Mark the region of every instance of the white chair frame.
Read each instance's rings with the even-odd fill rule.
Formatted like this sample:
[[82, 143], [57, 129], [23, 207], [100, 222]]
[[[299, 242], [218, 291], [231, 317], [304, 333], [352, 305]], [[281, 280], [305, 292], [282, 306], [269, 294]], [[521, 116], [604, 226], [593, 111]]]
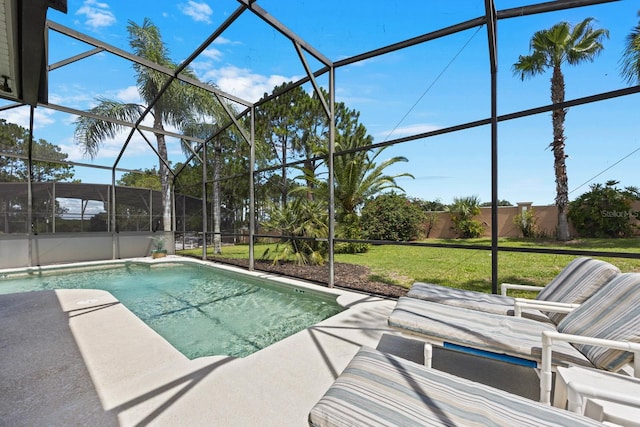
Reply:
[[540, 368], [540, 402], [548, 404], [551, 404], [552, 373], [552, 350], [554, 342], [565, 342], [575, 344], [583, 344], [599, 346], [620, 350], [628, 351], [634, 353], [633, 360], [633, 373], [636, 378], [640, 378], [640, 343], [610, 340], [568, 334], [552, 331], [542, 331], [542, 350]]

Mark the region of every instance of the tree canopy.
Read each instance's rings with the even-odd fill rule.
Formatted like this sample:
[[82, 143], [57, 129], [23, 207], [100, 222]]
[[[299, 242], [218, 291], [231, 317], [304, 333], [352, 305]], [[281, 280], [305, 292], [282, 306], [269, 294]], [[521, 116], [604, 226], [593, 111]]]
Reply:
[[[0, 152], [19, 157], [0, 156], [0, 182], [26, 182], [28, 178], [28, 160], [29, 130], [16, 124], [6, 122], [4, 119], [0, 119]], [[44, 160], [33, 160], [31, 173], [33, 182], [70, 181], [74, 176], [74, 169], [71, 165], [60, 163], [67, 160], [68, 155], [62, 152], [60, 147], [50, 143], [43, 139], [33, 139], [32, 158]]]
[[121, 178], [117, 181], [117, 185], [131, 187], [152, 189], [153, 190], [161, 190], [160, 178], [157, 169], [153, 168], [147, 169], [124, 173]]

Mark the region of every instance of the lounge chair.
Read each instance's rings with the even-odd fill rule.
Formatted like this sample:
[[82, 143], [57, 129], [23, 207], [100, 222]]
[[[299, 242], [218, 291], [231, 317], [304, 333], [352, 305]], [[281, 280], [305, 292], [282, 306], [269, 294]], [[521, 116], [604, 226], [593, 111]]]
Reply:
[[[581, 257], [573, 260], [550, 282], [544, 287], [526, 285], [502, 284], [501, 289], [502, 294], [498, 295], [459, 289], [427, 283], [416, 282], [407, 294], [408, 297], [426, 300], [454, 306], [503, 315], [520, 315], [537, 320], [551, 322], [557, 325], [567, 313], [586, 300], [603, 285], [620, 273], [619, 269], [613, 265], [604, 261]], [[506, 295], [509, 289], [529, 290], [539, 292], [535, 299], [514, 298]]]
[[397, 426], [570, 426], [602, 426], [602, 424], [578, 414], [539, 403], [526, 398], [458, 377], [371, 349], [363, 347], [316, 405], [310, 410], [309, 423], [312, 427]]
[[388, 320], [390, 327], [421, 337], [430, 343], [455, 350], [471, 352], [485, 356], [538, 369], [541, 371], [541, 402], [550, 403], [551, 373], [552, 367], [574, 365], [591, 367], [616, 372], [633, 360], [635, 375], [640, 377], [640, 273], [624, 273], [615, 277], [581, 305], [567, 315], [557, 326], [525, 318], [511, 317], [450, 306], [443, 304], [406, 297], [400, 298]]
[[593, 406], [589, 417], [602, 421], [611, 421], [621, 425], [629, 425], [632, 420], [638, 421], [634, 425], [640, 424], [640, 378], [633, 378], [625, 375], [587, 368], [573, 366], [568, 368], [564, 367], [558, 367], [554, 397], [554, 407], [563, 408], [576, 413], [584, 414], [589, 412], [589, 403]]

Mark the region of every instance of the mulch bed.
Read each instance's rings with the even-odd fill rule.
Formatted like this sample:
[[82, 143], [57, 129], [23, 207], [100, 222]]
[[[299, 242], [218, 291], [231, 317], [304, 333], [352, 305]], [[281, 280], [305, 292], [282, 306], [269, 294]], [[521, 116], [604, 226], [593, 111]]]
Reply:
[[[407, 294], [407, 288], [370, 280], [370, 271], [368, 267], [343, 263], [334, 263], [335, 286], [377, 295], [396, 298]], [[289, 262], [274, 264], [270, 261], [254, 260], [254, 266], [255, 270], [273, 273], [305, 280], [318, 284], [328, 285], [329, 269], [328, 265], [321, 266], [313, 265], [299, 265]], [[248, 259], [233, 259], [209, 256], [209, 260], [231, 265], [248, 268]]]

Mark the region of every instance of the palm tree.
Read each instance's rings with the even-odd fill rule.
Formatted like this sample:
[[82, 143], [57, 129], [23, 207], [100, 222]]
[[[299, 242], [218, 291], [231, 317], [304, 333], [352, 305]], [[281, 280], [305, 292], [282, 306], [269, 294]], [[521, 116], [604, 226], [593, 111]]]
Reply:
[[404, 157], [398, 156], [387, 159], [378, 164], [377, 159], [384, 150], [379, 148], [372, 153], [365, 151], [345, 154], [335, 157], [334, 168], [336, 186], [335, 195], [339, 217], [355, 214], [358, 208], [369, 198], [387, 189], [403, 189], [396, 184], [396, 178], [403, 177], [413, 177], [410, 173], [405, 173], [394, 175], [385, 175], [384, 170], [395, 163], [409, 161]]
[[[576, 65], [586, 61], [592, 61], [604, 49], [602, 40], [610, 35], [606, 29], [594, 29], [591, 24], [594, 18], [588, 18], [573, 27], [568, 22], [561, 22], [546, 30], [537, 31], [533, 36], [530, 42], [530, 54], [525, 56], [520, 55], [518, 60], [513, 66], [513, 73], [523, 79], [545, 73], [546, 69], [552, 68], [551, 89], [551, 99], [554, 104], [565, 102], [565, 86], [562, 64]], [[556, 184], [556, 204], [558, 211], [557, 239], [561, 241], [570, 240], [567, 217], [568, 195], [568, 181], [565, 160], [565, 145], [564, 124], [567, 110], [563, 108], [552, 111], [553, 141], [550, 145], [554, 155], [554, 165]]]
[[[176, 79], [150, 109], [150, 113], [153, 119], [153, 129], [164, 130], [165, 125], [180, 127], [190, 116], [196, 103], [192, 99], [195, 93], [193, 87]], [[171, 69], [176, 69], [177, 65], [170, 60], [168, 50], [163, 41], [159, 29], [146, 17], [141, 27], [129, 20], [128, 28], [130, 45], [136, 55]], [[75, 136], [78, 144], [83, 147], [85, 155], [91, 158], [95, 158], [103, 141], [108, 138], [113, 138], [126, 127], [119, 124], [101, 120], [91, 117], [80, 117], [76, 122]], [[133, 103], [124, 103], [99, 97], [97, 106], [89, 110], [93, 114], [123, 121], [134, 122], [140, 118], [147, 106]], [[145, 103], [149, 105], [154, 101], [170, 77], [162, 73], [134, 62], [133, 66], [136, 73], [138, 91]], [[156, 133], [155, 135], [159, 157], [159, 170], [162, 189], [163, 223], [165, 231], [171, 230], [171, 199], [169, 169], [162, 159], [167, 160], [167, 148], [164, 134]], [[194, 74], [186, 68], [182, 74], [195, 78]]]
[[405, 162], [409, 160], [401, 155], [376, 163], [386, 147], [375, 150], [362, 150], [373, 143], [373, 139], [362, 124], [358, 123], [359, 113], [348, 109], [341, 103], [336, 106], [342, 121], [337, 124], [338, 131], [336, 138], [336, 154], [334, 162], [335, 196], [339, 221], [345, 218], [355, 215], [358, 208], [369, 198], [385, 190], [396, 189], [403, 191], [396, 183], [396, 179], [400, 177], [408, 177], [413, 178], [412, 174], [404, 173], [393, 175], [384, 174], [385, 169], [398, 162]]
[[[404, 191], [395, 181], [400, 177], [408, 177], [413, 178], [412, 174], [404, 173], [393, 175], [385, 174], [386, 169], [395, 163], [408, 161], [406, 157], [398, 156], [377, 162], [386, 147], [373, 150], [364, 150], [354, 151], [371, 145], [372, 139], [362, 124], [358, 124], [358, 113], [343, 115], [345, 120], [338, 124], [340, 129], [336, 139], [336, 150], [337, 154], [334, 159], [335, 201], [338, 226], [338, 236], [347, 239], [360, 239], [364, 238], [358, 209], [369, 199], [386, 190], [393, 189]], [[350, 242], [339, 244], [335, 249], [345, 253], [359, 253], [368, 251], [368, 245]], [[339, 104], [338, 111], [345, 105]]]
[[283, 260], [293, 259], [296, 264], [301, 265], [311, 264], [316, 265], [323, 265], [328, 253], [328, 247], [326, 241], [328, 234], [328, 211], [326, 202], [311, 199], [305, 196], [301, 196], [299, 191], [293, 190], [294, 195], [285, 205], [272, 203], [270, 209], [269, 218], [260, 224], [267, 231], [273, 231], [280, 232], [283, 237], [274, 249], [267, 248], [263, 254], [263, 258], [268, 258], [273, 252], [273, 263], [276, 264]]
[[[627, 37], [626, 44], [621, 63], [621, 73], [624, 79], [631, 84], [640, 84], [640, 23], [635, 26]], [[640, 10], [637, 15], [640, 17]]]
[[461, 238], [475, 238], [480, 236], [483, 229], [482, 222], [472, 219], [481, 213], [480, 207], [481, 205], [479, 197], [475, 195], [459, 198], [454, 198], [452, 205], [448, 206], [446, 210], [450, 213], [452, 221], [454, 225], [453, 228]]

